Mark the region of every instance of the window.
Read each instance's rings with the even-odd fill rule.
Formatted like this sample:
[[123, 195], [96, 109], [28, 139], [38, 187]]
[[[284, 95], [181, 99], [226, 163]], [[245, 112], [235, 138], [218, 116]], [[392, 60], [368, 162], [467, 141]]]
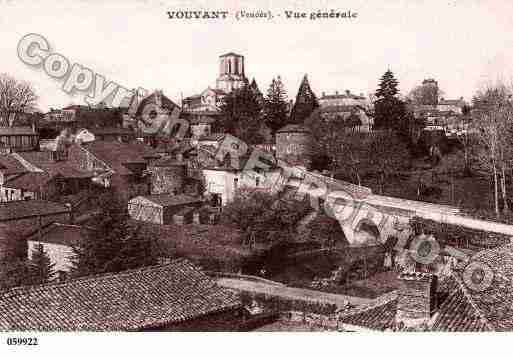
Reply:
[[260, 178], [258, 177], [256, 177], [255, 181], [256, 187], [258, 187], [260, 182]]

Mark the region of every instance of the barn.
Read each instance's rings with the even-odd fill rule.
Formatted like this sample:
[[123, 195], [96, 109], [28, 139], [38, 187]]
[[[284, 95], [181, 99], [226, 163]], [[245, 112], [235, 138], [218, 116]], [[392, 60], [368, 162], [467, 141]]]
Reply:
[[130, 200], [128, 204], [128, 212], [131, 218], [137, 220], [159, 224], [173, 224], [173, 216], [182, 214], [185, 208], [198, 208], [202, 206], [203, 200], [199, 198], [187, 195], [158, 194], [160, 195], [138, 196]]

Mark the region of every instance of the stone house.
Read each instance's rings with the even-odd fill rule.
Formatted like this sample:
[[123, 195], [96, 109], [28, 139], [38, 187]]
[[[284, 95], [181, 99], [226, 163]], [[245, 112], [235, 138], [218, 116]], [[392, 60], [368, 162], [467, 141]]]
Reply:
[[93, 172], [93, 182], [101, 186], [111, 188], [121, 200], [128, 201], [129, 198], [140, 195], [146, 195], [150, 193], [150, 179], [146, 171], [150, 162], [158, 158], [158, 155], [147, 145], [140, 143], [125, 143], [105, 141], [95, 141], [85, 144], [75, 144], [70, 147], [68, 151], [68, 158], [76, 163], [78, 168], [83, 171]]
[[0, 127], [0, 142], [3, 152], [22, 151], [32, 151], [37, 149], [39, 144], [39, 135], [35, 129], [35, 127], [24, 126], [22, 127]]
[[175, 195], [183, 193], [187, 172], [187, 165], [184, 161], [180, 161], [169, 157], [168, 158], [164, 158], [153, 161], [148, 165], [147, 172], [150, 173], [151, 179], [151, 187], [150, 192], [152, 195], [157, 194], [175, 194]]
[[59, 203], [34, 199], [25, 201], [15, 201], [0, 203], [0, 223], [4, 223], [14, 230], [21, 234], [26, 234], [31, 233], [53, 222], [68, 223], [72, 220], [72, 213], [70, 207]]
[[160, 195], [139, 196], [131, 199], [128, 204], [128, 210], [129, 216], [133, 219], [141, 221], [165, 225], [173, 223], [176, 220], [180, 222], [185, 223], [184, 217], [190, 216], [192, 218], [191, 210], [185, 208], [190, 208], [194, 209], [202, 206], [203, 200], [198, 198], [186, 195], [181, 195], [159, 194]]
[[69, 272], [72, 267], [72, 260], [73, 253], [72, 246], [80, 241], [87, 230], [92, 230], [89, 228], [76, 225], [55, 222], [40, 229], [27, 237], [28, 251], [28, 257], [30, 260], [33, 250], [41, 243], [51, 262], [55, 264], [54, 270], [57, 276], [62, 278]]

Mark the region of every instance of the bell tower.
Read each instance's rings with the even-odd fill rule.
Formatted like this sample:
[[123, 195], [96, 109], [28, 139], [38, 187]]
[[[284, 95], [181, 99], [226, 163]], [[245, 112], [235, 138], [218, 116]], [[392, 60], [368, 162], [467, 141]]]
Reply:
[[245, 78], [244, 56], [236, 54], [237, 53], [230, 52], [219, 57], [219, 75], [217, 79], [216, 84], [217, 89], [228, 93], [243, 86]]

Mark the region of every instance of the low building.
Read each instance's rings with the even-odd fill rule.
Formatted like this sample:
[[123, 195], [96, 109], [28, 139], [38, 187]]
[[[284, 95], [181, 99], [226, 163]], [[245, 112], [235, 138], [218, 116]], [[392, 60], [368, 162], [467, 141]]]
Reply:
[[358, 105], [366, 108], [370, 105], [370, 101], [362, 94], [358, 95], [354, 94], [349, 90], [347, 90], [343, 93], [339, 93], [337, 90], [334, 94], [326, 94], [324, 91], [318, 101], [321, 107], [338, 106], [353, 106]]
[[0, 330], [7, 331], [197, 331], [234, 330], [243, 312], [240, 300], [231, 292], [220, 287], [210, 278], [184, 259], [176, 259], [167, 264], [142, 268], [113, 274], [80, 278], [62, 283], [27, 287], [14, 288], [0, 294]]
[[0, 143], [2, 148], [4, 152], [21, 151], [32, 151], [37, 149], [39, 144], [39, 135], [34, 126], [31, 127], [27, 126], [21, 127], [0, 127]]
[[4, 223], [21, 234], [28, 234], [50, 223], [56, 222], [65, 223], [69, 223], [72, 217], [71, 209], [67, 206], [59, 203], [41, 200], [30, 200], [26, 201], [15, 201], [0, 203], [0, 222]]
[[186, 195], [177, 195], [161, 194], [159, 195], [139, 196], [130, 200], [128, 204], [128, 212], [131, 218], [141, 221], [159, 224], [172, 224], [174, 215], [182, 213], [182, 216], [186, 214], [182, 211], [187, 207], [198, 208], [202, 206], [203, 200], [198, 198]]
[[93, 173], [93, 182], [101, 186], [111, 188], [122, 201], [140, 195], [145, 195], [149, 194], [150, 184], [150, 177], [145, 174], [149, 163], [159, 157], [153, 149], [146, 145], [141, 143], [125, 143], [105, 141], [94, 141], [83, 145], [75, 144], [70, 147], [68, 151], [68, 160], [73, 161], [79, 170]]
[[56, 276], [61, 277], [66, 275], [72, 267], [72, 259], [73, 253], [72, 246], [78, 243], [82, 240], [83, 236], [90, 228], [81, 226], [56, 222], [46, 226], [35, 232], [27, 237], [28, 253], [28, 257], [30, 260], [33, 251], [39, 244], [43, 245], [45, 251], [49, 257], [51, 262], [55, 264], [54, 271], [56, 272]]
[[119, 127], [91, 127], [86, 129], [81, 129], [77, 131], [76, 136], [77, 140], [86, 139], [84, 142], [90, 142], [91, 140], [108, 141], [129, 142], [135, 139], [135, 133], [132, 129]]
[[459, 115], [463, 114], [464, 110], [464, 109], [467, 105], [462, 96], [460, 99], [447, 99], [441, 98], [438, 103], [437, 108], [439, 111], [446, 112], [444, 111], [450, 112], [453, 114], [459, 114]]

